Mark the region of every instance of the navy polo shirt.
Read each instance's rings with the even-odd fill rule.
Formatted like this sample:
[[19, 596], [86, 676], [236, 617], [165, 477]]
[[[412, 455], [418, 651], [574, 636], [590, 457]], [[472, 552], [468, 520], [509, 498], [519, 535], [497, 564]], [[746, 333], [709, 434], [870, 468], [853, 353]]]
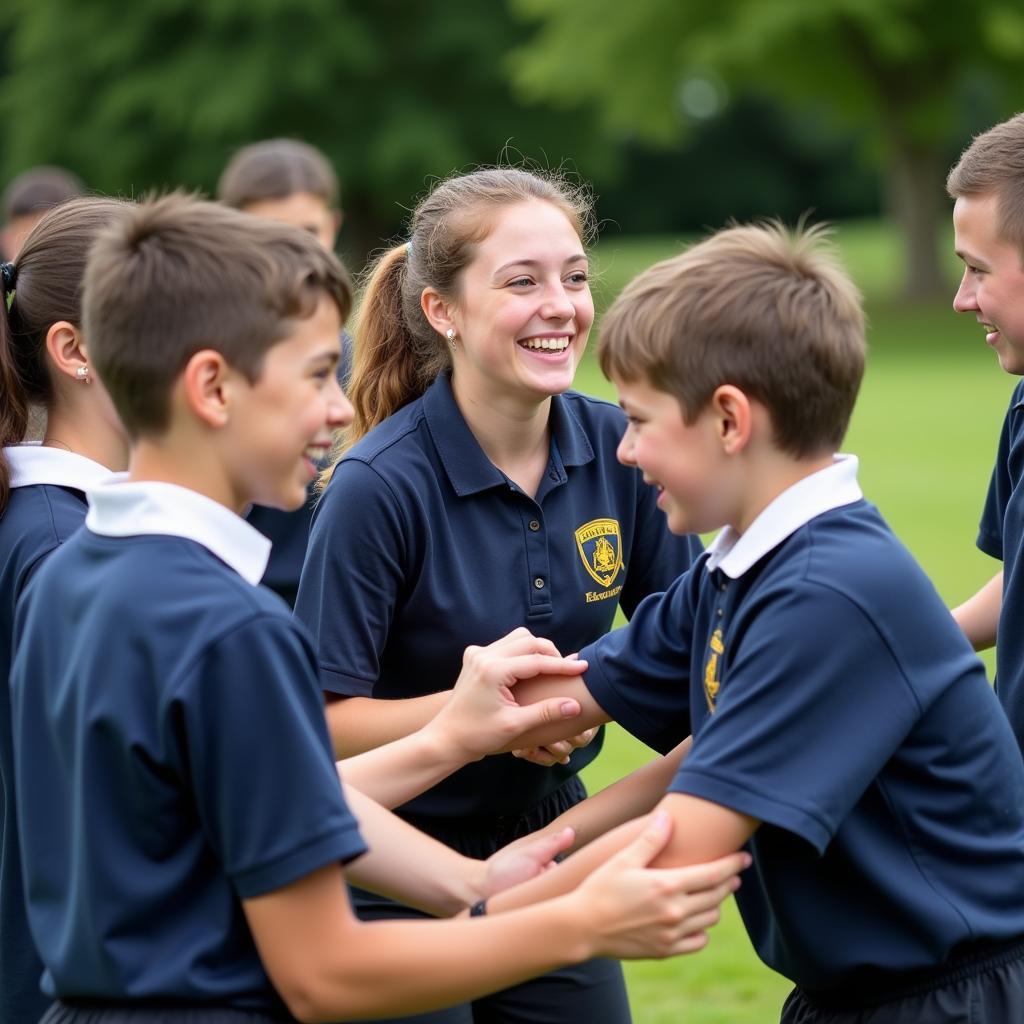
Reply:
[[43, 968], [31, 938], [25, 909], [15, 800], [13, 740], [8, 680], [10, 667], [15, 604], [42, 561], [81, 527], [87, 511], [84, 488], [110, 476], [108, 469], [86, 458], [56, 449], [25, 445], [3, 449], [11, 470], [12, 487], [9, 502], [0, 519], [0, 676], [5, 683], [0, 690], [0, 1024], [13, 1024], [38, 1020], [51, 1002], [39, 989]]
[[312, 647], [279, 598], [258, 585], [269, 545], [254, 529], [211, 500], [165, 483], [115, 483], [92, 491], [86, 525], [49, 558], [28, 587], [15, 617], [16, 652], [11, 674], [17, 792], [30, 924], [46, 969], [43, 988], [50, 995], [108, 1000], [171, 1000], [282, 1012], [284, 1008], [262, 968], [240, 902], [278, 889], [330, 863], [347, 861], [366, 849], [341, 791], [330, 749]]
[[[290, 605], [294, 603], [306, 550], [311, 520], [317, 498], [314, 481], [309, 487], [306, 502], [301, 509], [290, 511], [253, 504], [246, 517], [247, 521], [272, 542], [271, 552], [262, 582], [285, 599]], [[342, 330], [340, 359], [337, 374], [339, 384], [345, 390], [351, 375], [354, 341], [347, 331]]]
[[736, 898], [753, 943], [763, 961], [807, 990], [834, 991], [882, 981], [893, 973], [936, 966], [961, 944], [1024, 935], [1024, 763], [980, 664], [929, 581], [872, 506], [859, 497], [851, 459], [810, 476], [779, 497], [739, 540], [727, 530], [695, 568], [665, 594], [642, 604], [630, 625], [583, 651], [591, 663], [584, 681], [604, 710], [645, 742], [666, 751], [692, 729], [695, 744], [669, 791], [692, 794], [763, 821], [749, 843], [755, 862]]
[[1001, 432], [996, 460], [980, 525], [977, 544], [982, 551], [1003, 562], [1004, 572], [1002, 602], [996, 646], [996, 693], [1005, 709], [1018, 742], [1024, 750], [1024, 630], [1020, 627], [1024, 618], [1024, 487], [1020, 486], [1024, 473], [1024, 381], [1020, 381], [1014, 390]]
[[[618, 603], [629, 615], [645, 595], [662, 590], [690, 565], [700, 548], [696, 539], [671, 535], [651, 489], [635, 469], [619, 465], [614, 454], [626, 423], [618, 407], [573, 392], [551, 399], [551, 458], [535, 498], [525, 494], [490, 462], [458, 410], [448, 375], [441, 375], [423, 396], [387, 419], [352, 448], [338, 465], [315, 515], [295, 612], [314, 633], [324, 688], [337, 694], [389, 699], [416, 696], [450, 688], [458, 676], [465, 646], [492, 642], [520, 625], [552, 640], [563, 653], [575, 651], [610, 630]], [[417, 814], [438, 818], [516, 814], [530, 808], [596, 756], [599, 742], [574, 753], [571, 765], [544, 768], [504, 755], [472, 763], [406, 806]]]

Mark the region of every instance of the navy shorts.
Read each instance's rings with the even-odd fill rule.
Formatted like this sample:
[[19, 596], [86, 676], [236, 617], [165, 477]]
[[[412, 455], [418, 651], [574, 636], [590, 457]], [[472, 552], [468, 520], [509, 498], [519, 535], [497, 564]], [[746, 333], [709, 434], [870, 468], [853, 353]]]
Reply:
[[[615, 960], [597, 959], [531, 980], [469, 1004], [409, 1017], [391, 1019], [393, 1024], [505, 1024], [630, 1024], [631, 1016], [621, 965]], [[453, 821], [403, 815], [411, 824], [467, 856], [484, 860], [503, 846], [546, 825], [587, 795], [581, 781], [575, 776], [535, 806], [519, 815]], [[428, 915], [362, 890], [351, 890], [356, 913], [364, 920], [404, 918], [421, 919]]]
[[145, 1004], [133, 1005], [126, 1003], [106, 1004], [99, 1000], [77, 1000], [68, 1002], [58, 1001], [53, 1003], [40, 1020], [38, 1024], [283, 1024], [294, 1021], [290, 1016], [275, 1016], [257, 1011], [251, 1011], [222, 1006], [168, 1005]]
[[783, 1006], [780, 1024], [1010, 1024], [1024, 1020], [1024, 939], [1018, 938], [1009, 942], [979, 944], [956, 954], [938, 968], [858, 987], [856, 992], [821, 994], [794, 989]]

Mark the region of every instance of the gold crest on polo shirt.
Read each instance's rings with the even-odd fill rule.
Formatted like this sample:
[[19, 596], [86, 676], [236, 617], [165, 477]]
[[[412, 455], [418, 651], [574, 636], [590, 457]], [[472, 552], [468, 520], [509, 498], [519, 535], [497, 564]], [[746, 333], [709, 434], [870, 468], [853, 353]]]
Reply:
[[621, 533], [619, 521], [609, 518], [599, 518], [586, 523], [575, 530], [575, 539], [579, 555], [589, 576], [605, 589], [604, 593], [587, 594], [587, 602], [613, 596], [621, 590], [621, 586], [609, 591], [623, 566]]
[[715, 710], [717, 697], [721, 686], [720, 671], [720, 657], [725, 651], [722, 628], [718, 628], [713, 633], [709, 642], [708, 658], [705, 665], [704, 678], [704, 691], [709, 711], [713, 713]]

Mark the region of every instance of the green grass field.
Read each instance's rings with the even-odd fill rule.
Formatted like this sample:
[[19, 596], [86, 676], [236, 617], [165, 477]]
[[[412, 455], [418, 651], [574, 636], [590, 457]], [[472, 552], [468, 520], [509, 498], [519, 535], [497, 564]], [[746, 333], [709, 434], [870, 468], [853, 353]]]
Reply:
[[[954, 315], [949, 301], [923, 307], [903, 308], [892, 300], [900, 257], [895, 238], [878, 224], [841, 225], [835, 234], [846, 263], [865, 295], [870, 325], [868, 370], [844, 449], [861, 457], [861, 485], [932, 578], [943, 598], [952, 605], [969, 595], [999, 568], [973, 546], [976, 529], [995, 450], [999, 428], [1014, 381], [1002, 373], [972, 317]], [[754, 954], [731, 902], [707, 949], [696, 955], [662, 963], [649, 962], [626, 965], [636, 1024], [758, 1024], [775, 1019], [790, 984], [767, 969]], [[624, 238], [604, 241], [596, 253], [598, 306], [603, 308], [636, 272], [679, 249], [678, 239]], [[600, 788], [650, 757], [652, 753], [613, 725], [604, 753], [586, 774], [591, 791]], [[580, 390], [615, 398], [595, 363], [589, 356], [576, 380]], [[950, 257], [951, 301], [957, 265]]]

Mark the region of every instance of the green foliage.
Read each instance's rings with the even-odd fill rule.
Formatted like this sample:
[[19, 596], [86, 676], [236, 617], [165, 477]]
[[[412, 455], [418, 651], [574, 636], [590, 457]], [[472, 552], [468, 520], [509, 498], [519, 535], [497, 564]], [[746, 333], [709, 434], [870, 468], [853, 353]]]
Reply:
[[274, 135], [300, 136], [324, 149], [339, 169], [347, 213], [383, 231], [394, 230], [404, 215], [401, 206], [426, 187], [428, 176], [442, 176], [465, 165], [498, 160], [507, 143], [530, 158], [556, 165], [570, 157], [594, 174], [614, 158], [596, 136], [590, 117], [530, 107], [513, 97], [499, 70], [507, 46], [522, 41], [527, 31], [499, 5], [480, 5], [471, 0], [448, 0], [441, 18], [429, 5], [390, 0], [367, 4], [341, 0], [157, 0], [135, 5], [108, 0], [9, 0], [0, 14], [0, 38], [6, 37], [8, 73], [0, 82], [0, 108], [6, 129], [0, 172], [7, 177], [33, 163], [56, 162], [72, 167], [102, 191], [132, 193], [180, 183], [211, 189], [231, 152], [243, 143]]
[[514, 10], [537, 27], [532, 41], [512, 56], [512, 70], [524, 94], [535, 100], [545, 96], [563, 102], [597, 102], [608, 124], [619, 132], [667, 141], [674, 139], [686, 122], [678, 101], [680, 85], [689, 77], [712, 76], [738, 87], [765, 89], [813, 108], [823, 104], [869, 134], [898, 129], [910, 140], [933, 142], [946, 139], [959, 116], [957, 102], [965, 77], [978, 74], [997, 84], [1002, 109], [1013, 109], [1024, 97], [1018, 61], [1024, 49], [1024, 15], [1009, 0], [983, 0], [967, 5], [931, 0], [772, 0], [687, 0], [636, 0], [626, 6], [610, 0], [514, 0]]

